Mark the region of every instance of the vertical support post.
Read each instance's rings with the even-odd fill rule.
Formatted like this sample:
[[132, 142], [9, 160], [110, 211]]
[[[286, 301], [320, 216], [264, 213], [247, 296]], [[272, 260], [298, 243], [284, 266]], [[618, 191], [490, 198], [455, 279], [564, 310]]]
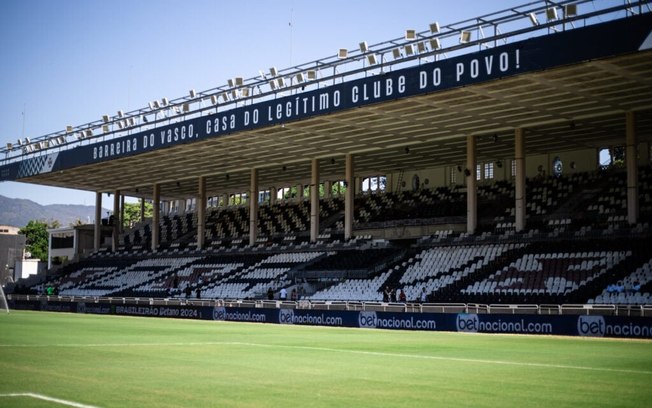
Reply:
[[141, 198], [140, 203], [140, 222], [143, 222], [145, 218], [145, 198]]
[[354, 182], [354, 162], [352, 154], [346, 154], [345, 159], [345, 180], [346, 184], [345, 199], [345, 208], [344, 237], [346, 241], [352, 237], [352, 230], [354, 210], [354, 189], [355, 191]]
[[253, 246], [255, 244], [257, 237], [258, 203], [258, 172], [256, 168], [251, 169], [250, 190], [249, 198], [250, 210], [250, 217], [249, 240], [249, 245]]
[[633, 225], [637, 223], [639, 218], [638, 177], [637, 156], [637, 140], [635, 126], [635, 112], [626, 112], [626, 154], [627, 184], [627, 219], [629, 224]]
[[156, 252], [159, 245], [159, 237], [160, 203], [160, 184], [154, 184], [153, 191], [153, 209], [151, 229], [151, 248], [153, 252]]
[[467, 233], [474, 234], [477, 226], [477, 191], [476, 168], [476, 141], [474, 136], [470, 135], [467, 138], [467, 161], [466, 168], [470, 173], [467, 177], [466, 181], [467, 191]]
[[99, 251], [101, 243], [101, 222], [102, 200], [102, 192], [96, 192], [95, 208], [94, 236], [94, 251]]
[[119, 244], [119, 239], [121, 219], [120, 214], [121, 216], [120, 203], [120, 191], [115, 189], [114, 193], [113, 216], [114, 217], [113, 222], [112, 250], [112, 251], [116, 252]]
[[320, 185], [319, 172], [319, 163], [318, 159], [312, 159], [311, 168], [311, 178], [310, 193], [311, 209], [310, 218], [311, 222], [310, 227], [310, 242], [316, 242], [319, 234], [319, 214], [320, 210], [319, 205], [319, 189]]
[[198, 182], [197, 212], [198, 219], [197, 220], [197, 249], [203, 249], [204, 245], [205, 225], [206, 222], [205, 217], [205, 212], [207, 203], [206, 194], [206, 180], [204, 176], [200, 176]]
[[525, 159], [525, 150], [524, 129], [520, 128], [515, 129], [515, 213], [515, 227], [516, 231], [523, 231], [526, 227], [526, 182]]
[[124, 221], [123, 223], [124, 218], [124, 214], [125, 210], [124, 205], [125, 201], [125, 197], [126, 196], [122, 195], [120, 197], [120, 219], [121, 221], [119, 225], [119, 229], [120, 233], [124, 233]]

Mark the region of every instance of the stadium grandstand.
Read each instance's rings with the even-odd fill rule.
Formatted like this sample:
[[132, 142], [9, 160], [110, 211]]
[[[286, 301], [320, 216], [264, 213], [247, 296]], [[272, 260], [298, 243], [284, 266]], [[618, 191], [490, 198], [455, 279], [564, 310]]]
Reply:
[[[234, 78], [225, 85], [173, 99], [156, 100], [141, 109], [112, 115], [34, 139], [8, 143], [1, 153], [0, 179], [96, 192], [96, 216], [87, 248], [77, 248], [72, 263], [49, 270], [46, 278], [16, 283], [8, 292], [15, 303], [55, 285], [59, 301], [86, 299], [133, 299], [181, 305], [198, 303], [298, 309], [336, 307], [354, 311], [371, 304], [384, 310], [492, 309], [561, 310], [563, 306], [644, 315], [652, 293], [652, 17], [650, 1], [555, 1], [539, 1], [459, 22], [437, 22], [384, 42], [340, 49], [336, 55], [284, 69], [271, 68], [249, 78]], [[125, 196], [142, 200], [142, 220], [128, 227], [121, 222]], [[101, 221], [101, 194], [110, 194], [114, 200], [112, 218]], [[144, 202], [153, 203], [153, 217], [144, 218]]]

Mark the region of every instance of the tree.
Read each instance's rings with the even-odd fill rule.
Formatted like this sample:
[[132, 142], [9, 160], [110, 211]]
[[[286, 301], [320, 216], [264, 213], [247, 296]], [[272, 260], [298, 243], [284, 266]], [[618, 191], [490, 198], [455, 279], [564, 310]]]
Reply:
[[[31, 253], [32, 257], [44, 261], [48, 260], [48, 232], [47, 234], [48, 225], [45, 221], [30, 220], [26, 226], [19, 230], [19, 233], [25, 235], [26, 239], [26, 249]], [[54, 221], [51, 226], [56, 227], [57, 222], [55, 225]]]
[[[124, 213], [123, 226], [126, 228], [130, 228], [134, 225], [140, 221], [141, 213], [140, 215], [141, 207], [141, 203], [124, 203]], [[153, 214], [153, 207], [151, 202], [145, 202], [145, 218], [151, 218]]]

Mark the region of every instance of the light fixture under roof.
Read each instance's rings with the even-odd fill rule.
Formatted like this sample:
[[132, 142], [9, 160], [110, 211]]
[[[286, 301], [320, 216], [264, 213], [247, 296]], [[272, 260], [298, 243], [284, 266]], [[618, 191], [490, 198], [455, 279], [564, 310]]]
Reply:
[[296, 77], [297, 82], [300, 83], [304, 82], [305, 78], [304, 79], [304, 74], [300, 72], [300, 73], [297, 74]]
[[430, 32], [433, 34], [439, 33], [440, 31], [440, 27], [438, 22], [435, 22], [430, 24]]
[[359, 43], [359, 46], [361, 53], [365, 53], [369, 50], [368, 45], [366, 41], [364, 41]]
[[109, 126], [107, 125], [102, 125], [102, 129], [104, 133], [109, 133]]
[[577, 4], [567, 4], [565, 5], [564, 6], [564, 17], [566, 18], [574, 16], [577, 16]]
[[190, 89], [189, 92], [189, 96], [194, 99], [196, 96], [196, 91], [194, 89]]
[[66, 126], [66, 131], [67, 133], [71, 133], [73, 130], [73, 126], [69, 125]]
[[88, 129], [84, 132], [86, 132], [86, 137], [92, 137], [93, 135], [93, 131], [92, 129]]
[[528, 16], [533, 26], [538, 26], [539, 24], [537, 17], [535, 13], [529, 13]]
[[278, 72], [276, 68], [275, 67], [271, 67], [269, 70], [270, 74], [272, 77], [276, 77], [278, 74]]
[[417, 49], [419, 53], [423, 53], [427, 52], [427, 50], [425, 42], [422, 41], [417, 43]]
[[405, 40], [412, 40], [416, 39], [416, 30], [412, 29], [408, 29], [406, 30], [405, 31]]
[[313, 80], [317, 78], [317, 74], [316, 70], [308, 70], [306, 74], [307, 74], [308, 81], [309, 80]]
[[108, 123], [109, 121], [109, 116], [107, 115], [103, 115], [102, 118], [104, 123]]
[[348, 55], [348, 50], [343, 48], [342, 48], [338, 50], [338, 58], [341, 59], [346, 59]]
[[161, 105], [163, 106], [167, 106], [169, 104], [168, 99], [164, 97], [164, 98], [161, 99]]
[[375, 54], [371, 54], [367, 55], [368, 64], [372, 65], [376, 65], [377, 63], [377, 58]]
[[231, 88], [233, 88], [235, 84], [233, 79], [228, 79], [228, 86]]
[[402, 57], [402, 55], [399, 48], [394, 48], [392, 51], [393, 57], [394, 59], [398, 59]]
[[122, 110], [118, 110], [117, 113], [117, 115], [119, 118], [123, 118], [124, 116], [124, 112]]
[[414, 53], [414, 49], [412, 45], [413, 44], [407, 44], [403, 47], [405, 52], [406, 56], [413, 55]]
[[551, 7], [546, 9], [546, 14], [548, 22], [549, 21], [553, 21], [558, 19], [558, 15], [556, 7]]
[[159, 109], [161, 106], [159, 102], [159, 101], [156, 100], [154, 101], [153, 102], [154, 109]]
[[465, 44], [470, 42], [471, 40], [471, 32], [469, 31], [464, 30], [460, 32], [460, 36], [459, 41], [461, 44]]
[[212, 104], [215, 105], [217, 104], [218, 100], [218, 99], [217, 95], [213, 94], [215, 95], [211, 95], [210, 99]]

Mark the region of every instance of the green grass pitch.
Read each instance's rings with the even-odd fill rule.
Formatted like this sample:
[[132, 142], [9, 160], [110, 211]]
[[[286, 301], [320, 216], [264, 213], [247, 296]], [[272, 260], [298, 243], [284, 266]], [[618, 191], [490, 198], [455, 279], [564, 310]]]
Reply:
[[331, 328], [261, 324], [14, 311], [0, 317], [0, 407], [64, 407], [58, 402], [8, 394], [33, 393], [86, 406], [109, 407], [500, 407], [652, 407], [652, 341], [497, 335]]

